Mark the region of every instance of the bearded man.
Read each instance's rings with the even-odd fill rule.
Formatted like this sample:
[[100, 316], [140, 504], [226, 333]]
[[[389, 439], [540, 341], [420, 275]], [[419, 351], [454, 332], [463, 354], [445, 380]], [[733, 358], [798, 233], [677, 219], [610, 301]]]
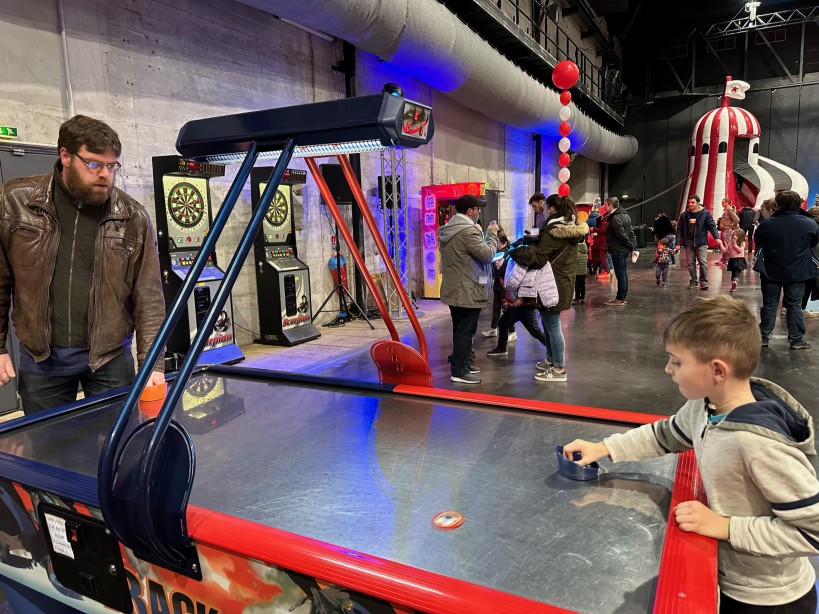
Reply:
[[[80, 385], [86, 397], [132, 383], [135, 372], [130, 344], [136, 331], [137, 357], [143, 363], [165, 315], [155, 232], [144, 207], [113, 185], [120, 165], [121, 144], [117, 132], [101, 121], [78, 114], [61, 125], [58, 138], [59, 158], [52, 173], [15, 179], [0, 186], [0, 387], [18, 376], [18, 389], [26, 415], [75, 400]], [[20, 344], [20, 363], [16, 373], [6, 347], [8, 316], [13, 299], [12, 317]], [[163, 364], [156, 364], [148, 385], [164, 384]]]

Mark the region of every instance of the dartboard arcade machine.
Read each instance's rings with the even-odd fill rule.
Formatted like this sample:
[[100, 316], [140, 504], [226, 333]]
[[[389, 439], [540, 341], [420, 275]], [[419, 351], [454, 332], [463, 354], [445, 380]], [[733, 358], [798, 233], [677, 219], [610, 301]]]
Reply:
[[[142, 614], [235, 614], [254, 611], [276, 614], [468, 614], [645, 611], [699, 614], [716, 608], [716, 542], [681, 532], [675, 522], [664, 522], [677, 502], [703, 495], [691, 454], [646, 465], [624, 465], [587, 484], [561, 479], [553, 444], [577, 436], [590, 439], [658, 418], [610, 410], [567, 406], [402, 384], [372, 384], [219, 365], [196, 367], [198, 356], [246, 257], [293, 153], [303, 153], [322, 193], [328, 191], [313, 157], [372, 146], [418, 147], [433, 137], [430, 108], [388, 93], [189, 122], [180, 133], [176, 148], [186, 158], [236, 155], [241, 165], [179, 295], [175, 298], [133, 386], [0, 425], [0, 573], [3, 591], [18, 612], [138, 612]], [[204, 320], [163, 401], [144, 388], [155, 364], [260, 154], [275, 153], [279, 158]], [[218, 429], [200, 431], [187, 426], [185, 395], [197, 390], [233, 417]]]
[[[166, 305], [172, 302], [182, 287], [211, 227], [212, 216], [209, 183], [210, 177], [224, 176], [224, 166], [190, 161], [174, 156], [161, 156], [152, 158], [153, 167], [158, 243], [163, 288]], [[224, 272], [218, 267], [215, 252], [209, 258], [198, 279], [187, 306], [167, 344], [167, 351], [172, 354], [184, 355], [189, 352], [191, 343], [209, 308], [216, 291], [224, 277]], [[228, 299], [211, 331], [199, 361], [210, 364], [232, 364], [245, 358], [236, 343], [233, 319], [232, 300]]]
[[[255, 268], [259, 309], [260, 337], [257, 342], [266, 344], [291, 346], [320, 337], [320, 332], [312, 323], [312, 304], [310, 288], [310, 275], [308, 266], [299, 259], [293, 216], [294, 198], [301, 198], [301, 191], [306, 181], [306, 171], [287, 169], [264, 218], [262, 229], [255, 239]], [[271, 167], [257, 167], [251, 171], [251, 189], [252, 205], [255, 211], [272, 172]]]

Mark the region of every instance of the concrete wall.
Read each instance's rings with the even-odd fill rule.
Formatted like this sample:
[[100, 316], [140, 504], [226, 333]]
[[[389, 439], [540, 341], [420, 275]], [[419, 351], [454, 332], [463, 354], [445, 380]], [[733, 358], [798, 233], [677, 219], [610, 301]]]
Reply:
[[[57, 0], [0, 3], [0, 67], [5, 78], [0, 93], [0, 124], [18, 126], [22, 142], [55, 143], [58, 126], [74, 112], [101, 118], [117, 130], [123, 142], [122, 169], [118, 184], [154, 213], [151, 156], [175, 154], [174, 143], [180, 126], [189, 119], [340, 98], [344, 95], [343, 77], [330, 68], [341, 59], [341, 43], [315, 36], [245, 5], [225, 0], [63, 0], [68, 71], [63, 58]], [[469, 180], [486, 182], [487, 187], [502, 190], [499, 220], [513, 237], [531, 224], [527, 198], [534, 190], [534, 142], [531, 133], [501, 124], [464, 107], [370, 55], [358, 53], [357, 84], [359, 95], [381, 91], [384, 82], [400, 82], [408, 97], [435, 107], [436, 135], [430, 146], [406, 151], [407, 177], [405, 191], [411, 217], [409, 239], [412, 267], [419, 271], [418, 236], [411, 229], [419, 223], [419, 187], [426, 184]], [[325, 264], [332, 253], [330, 241], [332, 230], [311, 180], [305, 191], [302, 231], [298, 235], [300, 255], [311, 268], [314, 301], [321, 301], [333, 287]], [[259, 326], [253, 265], [247, 263], [232, 293], [239, 344], [250, 343]], [[225, 266], [250, 216], [250, 194], [247, 186], [216, 251]], [[381, 214], [374, 189], [382, 168], [379, 154], [362, 154], [362, 186], [379, 221]], [[543, 143], [543, 191], [550, 192], [557, 187], [556, 143]], [[210, 182], [215, 213], [237, 168], [228, 167], [227, 177]], [[368, 265], [374, 273], [382, 270], [371, 241], [365, 247]], [[291, 166], [304, 169], [304, 162], [295, 159]], [[581, 179], [573, 170], [573, 183]]]
[[[133, 1], [63, 0], [70, 80], [75, 111], [102, 119], [117, 130], [123, 143], [122, 171], [117, 184], [154, 212], [151, 156], [175, 153], [174, 143], [180, 126], [189, 119], [339, 98], [343, 95], [343, 79], [330, 68], [340, 54], [338, 43], [330, 43], [237, 2], [180, 0], [170, 3], [151, 0]], [[64, 69], [56, 0], [0, 3], [0, 58], [5, 82], [0, 91], [0, 123], [17, 126], [22, 141], [55, 144], [58, 127], [70, 115], [67, 88], [69, 77]], [[255, 280], [248, 262], [232, 293], [238, 340], [247, 344], [258, 327]], [[226, 265], [250, 216], [250, 195], [247, 187], [216, 250], [221, 262]], [[302, 240], [307, 246], [308, 260], [327, 260], [311, 256], [311, 245], [327, 245], [313, 207], [306, 207]], [[210, 183], [215, 213], [237, 168], [228, 167], [227, 177]]]

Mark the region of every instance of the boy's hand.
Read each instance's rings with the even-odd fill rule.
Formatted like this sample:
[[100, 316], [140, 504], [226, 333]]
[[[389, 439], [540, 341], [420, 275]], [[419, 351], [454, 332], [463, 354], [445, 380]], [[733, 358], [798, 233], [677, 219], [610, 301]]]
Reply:
[[569, 460], [573, 460], [573, 452], [581, 452], [581, 460], [575, 462], [581, 466], [585, 466], [601, 458], [609, 455], [609, 451], [604, 442], [599, 442], [595, 443], [579, 439], [576, 439], [563, 447], [563, 456]]
[[728, 540], [729, 518], [715, 512], [700, 502], [693, 500], [678, 504], [674, 511], [676, 520], [681, 530], [698, 534], [720, 540]]

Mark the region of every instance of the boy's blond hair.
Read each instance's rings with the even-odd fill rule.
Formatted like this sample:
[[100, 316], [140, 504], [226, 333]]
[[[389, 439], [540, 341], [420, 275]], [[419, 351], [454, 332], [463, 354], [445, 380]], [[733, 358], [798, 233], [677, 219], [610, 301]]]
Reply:
[[722, 295], [709, 298], [701, 298], [673, 317], [666, 327], [662, 338], [666, 345], [673, 344], [691, 351], [699, 362], [706, 363], [716, 359], [722, 360], [732, 368], [734, 377], [748, 380], [756, 368], [760, 356], [761, 338], [756, 317], [742, 301]]

